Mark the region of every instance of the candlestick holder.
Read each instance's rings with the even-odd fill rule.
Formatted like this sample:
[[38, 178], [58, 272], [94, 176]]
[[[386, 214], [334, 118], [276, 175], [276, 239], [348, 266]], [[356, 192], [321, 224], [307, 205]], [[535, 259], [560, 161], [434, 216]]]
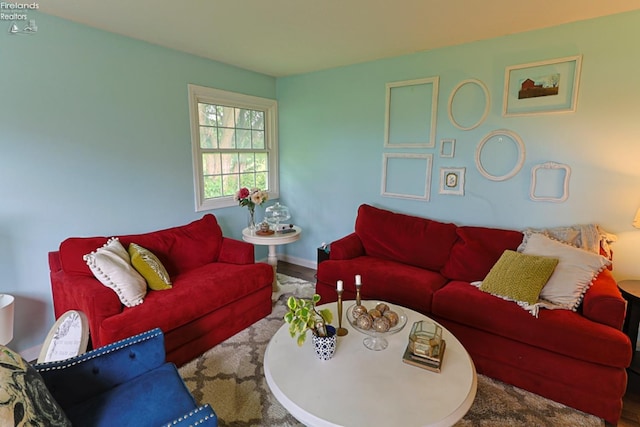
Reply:
[[361, 284], [357, 284], [355, 285], [356, 289], [356, 305], [361, 305], [361, 301], [360, 292]]
[[338, 318], [338, 327], [337, 332], [336, 332], [338, 336], [344, 336], [348, 334], [348, 330], [347, 329], [342, 327], [342, 310], [343, 306], [342, 301], [342, 295], [343, 291], [342, 290], [338, 290], [337, 292], [338, 296], [337, 304]]

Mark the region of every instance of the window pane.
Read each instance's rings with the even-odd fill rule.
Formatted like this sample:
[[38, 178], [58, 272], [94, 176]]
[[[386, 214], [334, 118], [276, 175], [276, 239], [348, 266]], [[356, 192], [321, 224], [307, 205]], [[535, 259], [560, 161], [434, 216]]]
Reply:
[[209, 127], [201, 126], [200, 129], [200, 144], [201, 148], [217, 148], [217, 128], [213, 127]]
[[207, 153], [202, 155], [202, 159], [203, 175], [212, 175], [219, 174], [223, 171], [221, 169], [220, 158], [220, 154], [216, 153]]
[[242, 109], [236, 109], [236, 128], [241, 129], [251, 129], [252, 110]]
[[252, 131], [248, 130], [236, 130], [236, 142], [237, 148], [242, 149], [250, 149], [252, 145], [251, 139], [251, 135]]
[[227, 154], [221, 154], [222, 168], [222, 174], [239, 173], [238, 166], [238, 153], [229, 153]]
[[199, 103], [198, 105], [199, 121], [199, 125], [204, 125], [215, 126], [217, 123], [217, 111], [215, 105]]
[[223, 195], [227, 196], [234, 195], [239, 188], [238, 183], [238, 175], [222, 175], [223, 187]]
[[226, 148], [231, 149], [236, 148], [235, 139], [235, 130], [232, 128], [218, 128], [218, 139], [220, 148]]
[[256, 187], [260, 188], [264, 190], [268, 190], [268, 177], [266, 172], [262, 172], [260, 173], [256, 173]]
[[241, 153], [239, 154], [240, 164], [240, 172], [253, 172], [255, 169], [254, 158], [254, 154], [252, 153]]
[[207, 199], [219, 197], [223, 197], [222, 191], [221, 176], [210, 176], [206, 175], [204, 178], [204, 197]]
[[264, 112], [262, 111], [252, 111], [252, 129], [257, 130], [264, 130]]
[[259, 149], [264, 149], [265, 147], [264, 136], [264, 132], [262, 131], [252, 131], [252, 148]]
[[255, 176], [253, 173], [242, 173], [244, 174], [240, 174], [240, 187], [245, 187], [250, 189], [256, 187]]
[[221, 106], [217, 106], [217, 110], [219, 118], [218, 121], [218, 126], [222, 127], [235, 128], [235, 109], [232, 107]]
[[261, 172], [267, 172], [268, 170], [268, 157], [267, 153], [256, 153], [255, 156], [255, 170]]

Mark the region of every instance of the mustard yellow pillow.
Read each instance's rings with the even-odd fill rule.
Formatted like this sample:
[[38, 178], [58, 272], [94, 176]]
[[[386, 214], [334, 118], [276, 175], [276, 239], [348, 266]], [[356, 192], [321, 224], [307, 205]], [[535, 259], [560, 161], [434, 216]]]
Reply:
[[129, 243], [128, 252], [131, 258], [131, 264], [146, 281], [149, 287], [153, 290], [164, 290], [172, 288], [171, 280], [167, 271], [158, 258], [150, 251], [134, 243]]
[[481, 290], [503, 298], [532, 305], [537, 302], [541, 291], [551, 276], [558, 262], [558, 258], [554, 258], [541, 256], [527, 255], [510, 250], [506, 250], [487, 275], [480, 286]]

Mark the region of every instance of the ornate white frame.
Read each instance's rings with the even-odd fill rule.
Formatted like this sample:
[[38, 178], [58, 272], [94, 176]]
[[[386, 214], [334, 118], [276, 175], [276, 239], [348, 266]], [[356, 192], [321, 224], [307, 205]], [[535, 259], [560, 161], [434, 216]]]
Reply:
[[[517, 174], [523, 166], [526, 154], [525, 146], [519, 135], [512, 131], [505, 129], [499, 129], [491, 132], [484, 137], [480, 142], [477, 147], [475, 155], [475, 161], [478, 171], [486, 178], [493, 181], [503, 181], [511, 178]], [[484, 167], [482, 164], [481, 157], [482, 150], [484, 146], [489, 140], [496, 136], [503, 136], [509, 138], [516, 143], [519, 153], [516, 163], [510, 171], [503, 175], [498, 176], [490, 174]]]
[[[437, 107], [439, 87], [439, 76], [405, 81], [391, 82], [386, 84], [385, 129], [384, 148], [431, 148], [435, 147], [435, 141], [437, 121]], [[432, 90], [430, 111], [426, 112], [430, 117], [430, 126], [429, 133], [426, 141], [409, 143], [394, 143], [390, 141], [391, 119], [391, 101], [392, 89], [407, 86], [417, 86], [419, 85], [432, 85]]]
[[[451, 123], [458, 128], [465, 131], [474, 129], [484, 122], [489, 113], [491, 103], [489, 90], [483, 82], [477, 79], [467, 79], [462, 81], [453, 89], [448, 102], [448, 114]], [[461, 126], [455, 119], [453, 113], [453, 101], [458, 91], [467, 84], [474, 84], [479, 86], [483, 91], [485, 98], [485, 107], [482, 115], [478, 121], [470, 126]]]
[[[429, 201], [430, 197], [431, 181], [433, 158], [433, 154], [407, 153], [383, 153], [383, 168], [381, 188], [381, 196], [418, 200]], [[389, 159], [395, 159], [424, 159], [426, 166], [426, 171], [424, 184], [424, 190], [422, 194], [418, 195], [406, 193], [401, 193], [391, 192], [387, 190], [388, 164]]]
[[[531, 170], [531, 176], [530, 199], [534, 201], [543, 201], [560, 203], [566, 201], [569, 196], [569, 183], [571, 172], [571, 168], [567, 165], [554, 162], [546, 162], [546, 163], [535, 165]], [[564, 170], [563, 191], [562, 195], [558, 197], [544, 196], [536, 196], [537, 175], [540, 170]]]
[[[440, 183], [439, 194], [459, 195], [462, 196], [464, 195], [464, 191], [466, 168], [464, 167], [441, 167], [440, 170]], [[456, 185], [450, 186], [448, 185], [447, 180], [450, 174], [454, 174], [456, 177]]]

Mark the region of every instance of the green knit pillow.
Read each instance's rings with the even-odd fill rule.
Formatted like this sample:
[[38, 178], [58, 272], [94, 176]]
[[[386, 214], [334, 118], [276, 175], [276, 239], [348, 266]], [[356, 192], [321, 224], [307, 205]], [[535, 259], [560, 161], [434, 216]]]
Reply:
[[558, 258], [528, 255], [509, 250], [506, 250], [487, 275], [480, 286], [481, 290], [503, 298], [532, 305], [536, 303], [542, 289], [549, 279], [558, 263]]

